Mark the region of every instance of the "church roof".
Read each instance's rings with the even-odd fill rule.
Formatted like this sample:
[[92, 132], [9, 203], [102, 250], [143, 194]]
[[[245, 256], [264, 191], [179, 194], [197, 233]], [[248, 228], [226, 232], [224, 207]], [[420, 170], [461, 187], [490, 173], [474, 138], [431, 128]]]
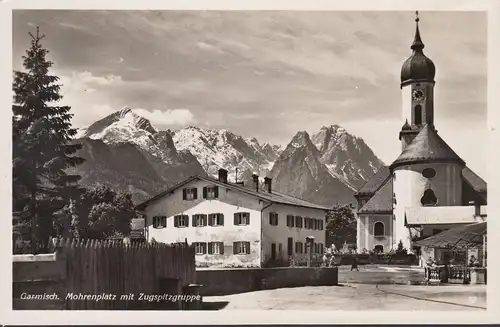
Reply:
[[392, 179], [387, 179], [383, 185], [375, 194], [362, 208], [357, 211], [361, 214], [372, 213], [387, 213], [392, 214], [393, 206], [393, 200]]
[[388, 178], [390, 175], [389, 167], [387, 166], [382, 166], [362, 187], [358, 190], [357, 195], [373, 195]]
[[406, 147], [398, 158], [394, 161], [390, 167], [392, 169], [398, 166], [432, 161], [433, 162], [455, 162], [464, 165], [466, 164], [437, 133], [435, 129], [432, 125], [428, 124], [423, 127], [423, 128], [410, 144]]
[[466, 167], [462, 170], [462, 175], [464, 180], [469, 183], [476, 192], [484, 193], [487, 192], [487, 185], [485, 181], [479, 176], [473, 172], [470, 168]]
[[[431, 224], [469, 224], [483, 221], [484, 217], [474, 217], [475, 210], [475, 206], [437, 206], [435, 207], [409, 207], [405, 208], [405, 215], [406, 225], [410, 226]], [[485, 212], [485, 207], [481, 207], [482, 212]]]

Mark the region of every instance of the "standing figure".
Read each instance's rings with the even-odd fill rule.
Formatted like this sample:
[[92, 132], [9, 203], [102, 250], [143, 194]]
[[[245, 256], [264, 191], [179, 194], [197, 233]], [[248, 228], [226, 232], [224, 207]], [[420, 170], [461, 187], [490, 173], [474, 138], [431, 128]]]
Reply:
[[355, 268], [358, 272], [359, 270], [358, 265], [357, 258], [356, 256], [353, 256], [353, 259], [351, 267], [351, 271], [353, 271]]

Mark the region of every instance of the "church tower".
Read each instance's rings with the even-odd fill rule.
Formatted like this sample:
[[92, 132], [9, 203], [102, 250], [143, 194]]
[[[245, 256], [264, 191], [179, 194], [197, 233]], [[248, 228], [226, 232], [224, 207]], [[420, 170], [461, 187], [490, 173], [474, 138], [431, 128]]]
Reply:
[[465, 163], [438, 134], [434, 126], [434, 108], [435, 64], [423, 54], [424, 45], [420, 36], [418, 12], [417, 12], [415, 36], [411, 47], [412, 53], [408, 59], [403, 63], [401, 72], [402, 108], [403, 125], [399, 135], [402, 145], [402, 151], [400, 155], [389, 167], [392, 177], [393, 189], [393, 223], [394, 248], [400, 240], [406, 248], [411, 251], [411, 236], [406, 223], [406, 211], [411, 210], [420, 211], [420, 207], [439, 206], [456, 206], [461, 205], [462, 193], [462, 173]]
[[424, 45], [421, 38], [419, 28], [419, 18], [417, 12], [415, 33], [414, 40], [411, 46], [412, 54], [403, 64], [401, 71], [402, 107], [402, 119], [403, 123], [399, 138], [402, 144], [402, 149], [409, 145], [425, 124], [434, 125], [434, 88], [435, 66], [433, 62], [423, 54]]

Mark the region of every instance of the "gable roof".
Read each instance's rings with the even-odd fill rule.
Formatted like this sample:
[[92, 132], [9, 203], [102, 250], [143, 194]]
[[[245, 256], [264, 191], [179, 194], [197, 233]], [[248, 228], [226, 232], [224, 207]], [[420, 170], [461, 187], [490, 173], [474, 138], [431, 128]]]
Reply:
[[409, 164], [420, 163], [431, 161], [438, 162], [455, 162], [464, 165], [466, 164], [437, 133], [434, 126], [427, 124], [413, 140], [403, 151], [399, 157], [394, 161], [390, 167], [392, 169], [398, 166]]
[[375, 193], [389, 177], [390, 175], [389, 167], [387, 166], [382, 166], [358, 191], [355, 195], [371, 195]]
[[273, 191], [271, 194], [263, 190], [258, 192], [252, 188], [240, 185], [229, 183], [225, 183], [221, 182], [217, 179], [209, 177], [197, 175], [194, 175], [176, 185], [136, 206], [136, 208], [140, 210], [146, 207], [150, 203], [158, 199], [195, 180], [202, 180], [212, 184], [255, 197], [261, 200], [282, 204], [315, 209], [325, 210], [329, 210], [329, 208], [301, 199], [288, 195]]
[[358, 212], [359, 214], [374, 213], [388, 213], [392, 214], [393, 206], [393, 198], [392, 181], [392, 177], [386, 181], [383, 185], [375, 194]]
[[474, 216], [475, 210], [475, 206], [444, 206], [438, 207], [409, 207], [405, 208], [405, 223], [410, 226], [432, 224], [465, 224], [478, 222], [482, 221], [482, 218]]

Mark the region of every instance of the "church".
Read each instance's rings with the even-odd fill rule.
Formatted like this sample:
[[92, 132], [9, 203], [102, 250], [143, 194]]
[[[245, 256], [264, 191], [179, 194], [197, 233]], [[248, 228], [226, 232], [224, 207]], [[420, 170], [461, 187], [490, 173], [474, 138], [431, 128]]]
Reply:
[[447, 254], [437, 249], [421, 249], [414, 246], [414, 242], [459, 225], [485, 221], [486, 217], [486, 182], [469, 168], [466, 164], [440, 136], [434, 122], [434, 92], [436, 68], [433, 62], [423, 53], [424, 45], [420, 35], [417, 12], [415, 37], [411, 46], [412, 54], [404, 62], [401, 69], [402, 116], [401, 120], [402, 126], [398, 136], [401, 143], [401, 153], [390, 165], [380, 168], [373, 177], [360, 188], [355, 195], [358, 202], [357, 219], [357, 253], [368, 251], [384, 253], [397, 249], [400, 241], [408, 251], [438, 260]]

